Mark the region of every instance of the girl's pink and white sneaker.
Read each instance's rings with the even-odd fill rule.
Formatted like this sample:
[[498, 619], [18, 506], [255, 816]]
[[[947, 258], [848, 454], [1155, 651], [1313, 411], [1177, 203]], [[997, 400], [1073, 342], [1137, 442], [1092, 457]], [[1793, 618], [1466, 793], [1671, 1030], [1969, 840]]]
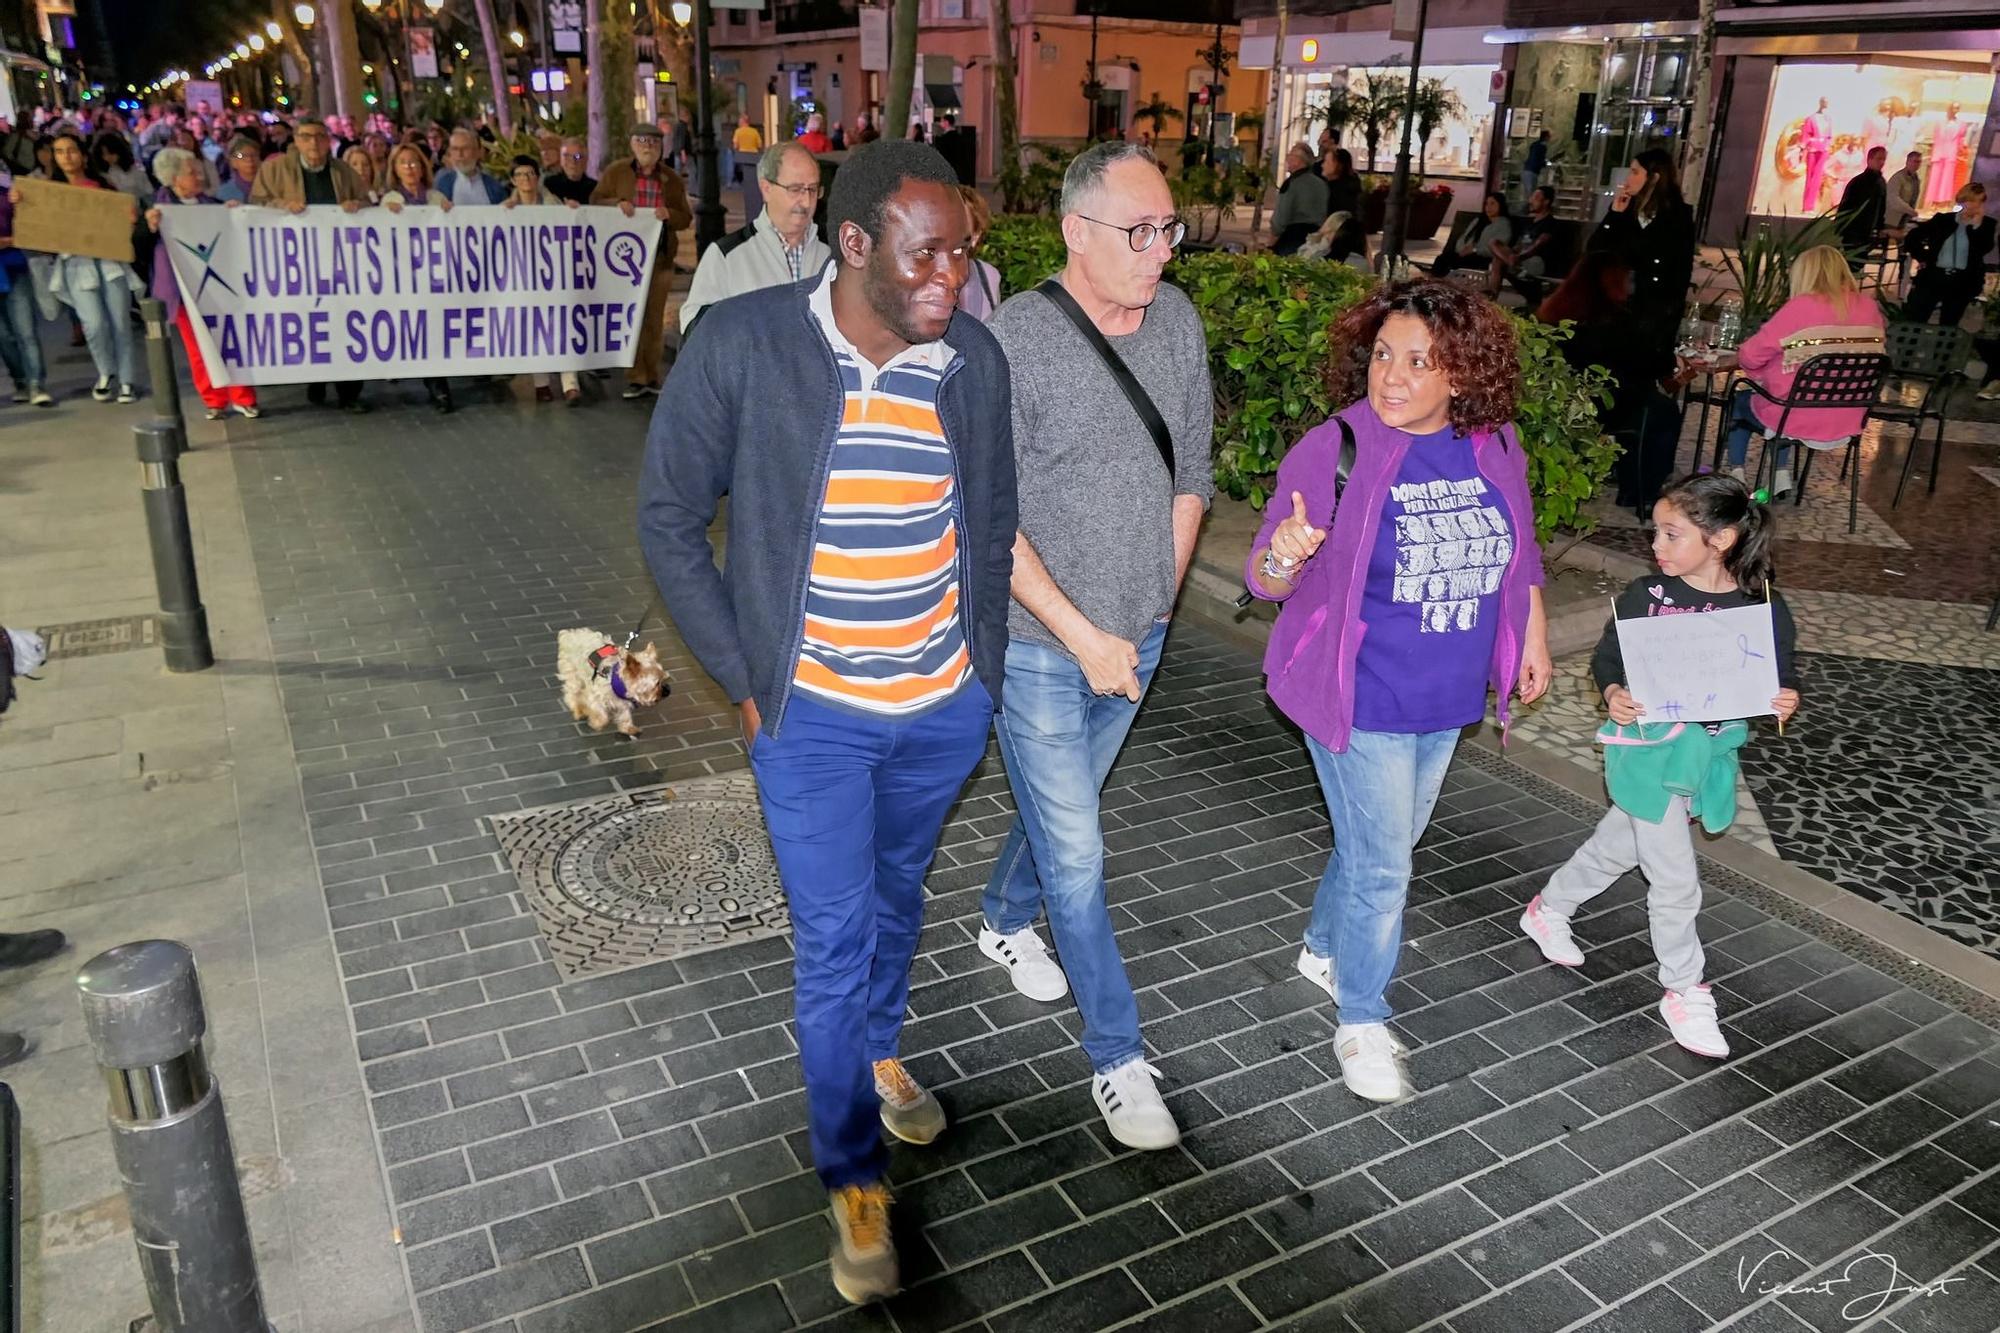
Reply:
[[1551, 914], [1543, 908], [1541, 898], [1538, 894], [1528, 904], [1519, 922], [1521, 930], [1535, 943], [1549, 962], [1570, 967], [1581, 966], [1585, 960], [1583, 953], [1574, 941], [1568, 920]]
[[1680, 991], [1665, 991], [1660, 1006], [1660, 1012], [1676, 1042], [1682, 1047], [1700, 1055], [1719, 1059], [1729, 1055], [1728, 1045], [1719, 1025], [1716, 1005], [1708, 986], [1703, 984]]

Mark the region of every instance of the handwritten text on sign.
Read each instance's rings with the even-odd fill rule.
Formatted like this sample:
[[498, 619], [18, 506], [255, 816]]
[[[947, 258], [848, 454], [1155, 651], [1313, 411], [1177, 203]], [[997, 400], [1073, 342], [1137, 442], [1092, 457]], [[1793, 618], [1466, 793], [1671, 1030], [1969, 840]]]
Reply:
[[18, 175], [11, 186], [21, 196], [14, 217], [14, 244], [20, 249], [92, 257], [128, 263], [134, 260], [132, 239], [137, 210], [132, 196], [121, 191], [80, 187]]
[[548, 207], [374, 210], [353, 214], [318, 208], [296, 215], [270, 209], [182, 205], [162, 208], [162, 234], [183, 297], [200, 317], [193, 321], [210, 375], [217, 383], [256, 384], [628, 367], [632, 362], [661, 224], [647, 215], [627, 219], [617, 209]]
[[1626, 670], [1627, 686], [1651, 722], [1727, 720], [1773, 714], [1772, 700], [1779, 690], [1772, 609], [1767, 603], [1704, 613], [1616, 620], [1616, 627]]

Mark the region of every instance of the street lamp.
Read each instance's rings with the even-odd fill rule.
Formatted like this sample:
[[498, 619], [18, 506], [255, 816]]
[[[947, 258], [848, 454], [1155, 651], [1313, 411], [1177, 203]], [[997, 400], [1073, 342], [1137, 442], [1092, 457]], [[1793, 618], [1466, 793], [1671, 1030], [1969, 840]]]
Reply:
[[382, 0], [362, 0], [363, 5], [370, 13], [374, 13], [380, 10], [382, 4]]
[[316, 14], [314, 7], [307, 3], [299, 3], [294, 10], [294, 18], [302, 28], [309, 29], [314, 25]]
[[252, 33], [248, 39], [248, 45], [252, 51], [260, 53], [266, 49], [267, 41], [261, 33]]
[[234, 49], [234, 54], [238, 60], [248, 60], [251, 54], [249, 46], [247, 44], [239, 42]]
[[435, 15], [444, 7], [445, 0], [425, 0], [426, 7]]
[[686, 0], [675, 0], [670, 9], [675, 23], [682, 27], [688, 26], [693, 16], [693, 5]]
[[518, 49], [525, 47], [525, 35], [518, 29], [513, 29], [508, 34], [508, 40]]
[[267, 37], [274, 42], [281, 41], [283, 37], [283, 28], [274, 20], [267, 23], [265, 30]]

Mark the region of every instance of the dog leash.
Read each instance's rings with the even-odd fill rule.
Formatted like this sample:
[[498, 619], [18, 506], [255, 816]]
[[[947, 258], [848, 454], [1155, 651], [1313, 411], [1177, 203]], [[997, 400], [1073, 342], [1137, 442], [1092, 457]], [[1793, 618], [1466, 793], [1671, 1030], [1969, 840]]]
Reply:
[[648, 621], [656, 612], [664, 615], [663, 598], [657, 593], [628, 634], [620, 651], [628, 651]]

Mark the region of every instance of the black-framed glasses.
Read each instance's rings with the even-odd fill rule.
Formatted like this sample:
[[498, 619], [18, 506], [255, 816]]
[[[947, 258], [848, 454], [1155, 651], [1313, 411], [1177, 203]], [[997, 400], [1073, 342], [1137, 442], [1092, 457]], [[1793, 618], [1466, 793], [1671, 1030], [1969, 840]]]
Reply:
[[1179, 219], [1173, 219], [1164, 224], [1142, 223], [1127, 227], [1102, 221], [1084, 214], [1076, 214], [1083, 220], [1125, 233], [1132, 250], [1136, 252], [1144, 252], [1150, 248], [1156, 238], [1165, 240], [1168, 249], [1173, 249], [1179, 245], [1186, 233], [1186, 224]]
[[822, 192], [822, 186], [818, 183], [811, 183], [795, 185], [776, 181], [766, 182], [775, 189], [783, 191], [796, 200], [816, 199]]

